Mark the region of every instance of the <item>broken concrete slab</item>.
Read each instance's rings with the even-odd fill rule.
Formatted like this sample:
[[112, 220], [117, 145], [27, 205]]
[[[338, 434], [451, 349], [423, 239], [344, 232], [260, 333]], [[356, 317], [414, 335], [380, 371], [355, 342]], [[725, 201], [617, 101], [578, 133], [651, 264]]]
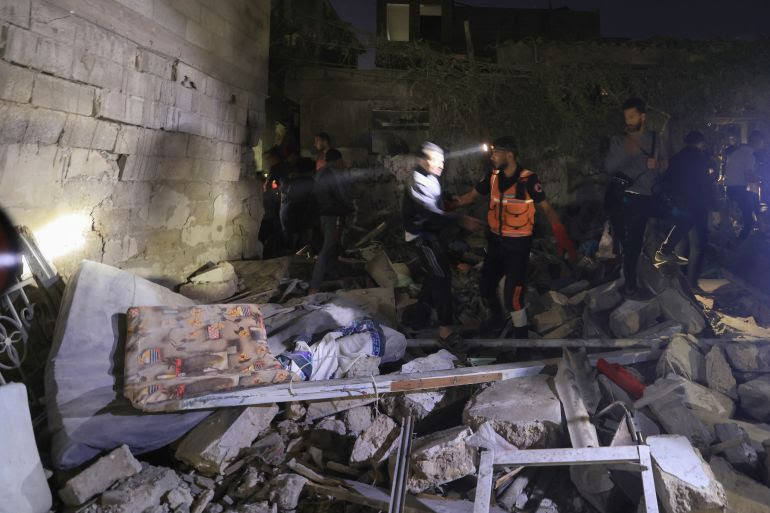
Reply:
[[609, 310], [614, 308], [622, 302], [623, 298], [620, 292], [620, 288], [624, 282], [623, 278], [592, 288], [586, 292], [585, 303], [588, 310], [593, 313], [597, 313]]
[[203, 271], [193, 275], [189, 278], [189, 282], [197, 284], [204, 283], [218, 283], [223, 282], [238, 281], [238, 276], [233, 265], [229, 262], [224, 261]]
[[557, 291], [551, 290], [541, 296], [542, 301], [546, 308], [551, 308], [557, 306], [568, 306], [569, 298], [565, 295]]
[[338, 399], [319, 401], [315, 401], [307, 403], [306, 419], [309, 421], [314, 421], [324, 417], [330, 416], [353, 408], [371, 404], [377, 399], [373, 397], [364, 397], [366, 398], [346, 399]]
[[577, 333], [582, 332], [582, 319], [578, 318], [575, 318], [548, 332], [543, 335], [543, 339], [563, 339], [570, 338]]
[[729, 446], [722, 450], [722, 454], [733, 467], [745, 473], [750, 474], [756, 469], [759, 460], [757, 452], [750, 444], [746, 433], [741, 427], [734, 423], [721, 423], [715, 425], [715, 433], [718, 441]]
[[280, 511], [291, 511], [296, 509], [301, 492], [308, 480], [307, 478], [293, 473], [288, 473], [284, 474], [280, 474], [271, 480], [268, 484], [268, 497], [271, 502], [277, 504]]
[[176, 451], [175, 457], [191, 465], [204, 474], [215, 475], [220, 473], [237, 458], [240, 451], [250, 446], [261, 433], [268, 428], [279, 410], [276, 404], [236, 408], [220, 409], [185, 436]]
[[342, 415], [342, 419], [348, 432], [356, 437], [371, 426], [373, 421], [373, 409], [369, 406], [359, 406], [345, 411]]
[[[463, 425], [430, 434], [413, 441], [410, 462], [410, 473], [407, 486], [410, 492], [414, 494], [424, 492], [432, 487], [447, 483], [471, 474], [475, 474], [476, 470], [474, 462], [477, 451], [464, 441], [472, 435], [471, 430]], [[392, 475], [395, 466], [395, 454], [392, 453], [389, 464]]]
[[640, 331], [635, 336], [638, 338], [648, 339], [665, 338], [669, 338], [676, 334], [683, 332], [683, 327], [681, 323], [671, 320], [667, 320]]
[[574, 314], [568, 309], [560, 305], [556, 305], [550, 309], [534, 316], [534, 322], [535, 328], [538, 333], [546, 333], [549, 331], [562, 325], [574, 317]]
[[399, 427], [394, 420], [386, 415], [380, 414], [374, 420], [371, 424], [356, 440], [353, 446], [349, 462], [351, 466], [359, 466], [369, 464], [375, 467], [380, 463], [386, 460], [394, 446], [394, 442], [397, 438], [399, 434]]
[[672, 288], [668, 288], [656, 297], [660, 305], [660, 313], [667, 319], [677, 321], [683, 325], [685, 332], [696, 335], [702, 332], [706, 326], [706, 322], [701, 310], [679, 292]]
[[686, 437], [675, 435], [661, 435], [647, 438], [647, 443], [650, 447], [657, 495], [666, 513], [680, 513], [720, 511], [727, 505], [725, 492], [709, 466], [692, 446]]
[[706, 365], [706, 382], [709, 387], [730, 397], [734, 400], [738, 400], [737, 389], [737, 383], [722, 348], [718, 346], [714, 346], [707, 354], [705, 359]]
[[727, 500], [727, 513], [767, 513], [770, 502], [770, 490], [756, 481], [735, 471], [725, 459], [718, 457], [712, 457], [710, 461], [710, 467], [714, 474], [721, 484], [725, 492]]
[[59, 496], [65, 504], [72, 506], [83, 504], [91, 498], [103, 492], [118, 480], [133, 476], [142, 470], [142, 464], [135, 459], [127, 445], [123, 445], [108, 454], [100, 458], [87, 468], [74, 477], [68, 480], [63, 488], [59, 490]]
[[759, 344], [747, 342], [733, 341], [725, 345], [725, 350], [729, 361], [735, 370], [745, 372], [770, 372], [770, 344]]
[[570, 284], [557, 291], [568, 297], [572, 296], [589, 288], [590, 284], [589, 280], [580, 280]]
[[760, 423], [752, 423], [733, 419], [729, 421], [735, 424], [742, 429], [747, 435], [748, 441], [758, 454], [760, 458], [765, 454], [765, 449], [763, 445], [763, 441], [770, 440], [770, 424]]
[[610, 314], [609, 323], [610, 329], [615, 336], [621, 338], [628, 337], [643, 329], [647, 328], [655, 323], [657, 318], [660, 314], [660, 307], [656, 299], [646, 301], [626, 300]]
[[189, 488], [185, 485], [176, 488], [170, 491], [165, 495], [164, 500], [165, 504], [167, 504], [170, 509], [176, 511], [181, 511], [186, 508], [188, 511], [194, 500]]
[[118, 485], [102, 494], [100, 503], [103, 508], [111, 513], [142, 513], [146, 510], [160, 505], [162, 499], [166, 493], [179, 487], [180, 483], [179, 476], [171, 469], [147, 465], [140, 473], [120, 481]]
[[753, 418], [760, 421], [765, 421], [770, 420], [770, 376], [764, 376], [741, 384], [736, 388], [740, 399], [741, 410]]
[[249, 449], [249, 453], [257, 456], [260, 460], [269, 465], [277, 466], [285, 459], [286, 451], [286, 447], [282, 436], [277, 431], [270, 431], [253, 443]]
[[479, 393], [468, 402], [463, 413], [463, 422], [475, 430], [488, 421], [495, 431], [508, 441], [520, 449], [550, 447], [557, 443], [561, 431], [562, 417], [561, 404], [549, 385], [549, 377], [544, 375], [536, 375], [527, 377], [496, 382]]
[[706, 361], [704, 357], [701, 353], [694, 338], [690, 335], [677, 334], [673, 336], [671, 341], [663, 352], [659, 361], [656, 367], [656, 375], [659, 377], [665, 377], [670, 374], [678, 375], [691, 381], [695, 381], [702, 384], [706, 384]]

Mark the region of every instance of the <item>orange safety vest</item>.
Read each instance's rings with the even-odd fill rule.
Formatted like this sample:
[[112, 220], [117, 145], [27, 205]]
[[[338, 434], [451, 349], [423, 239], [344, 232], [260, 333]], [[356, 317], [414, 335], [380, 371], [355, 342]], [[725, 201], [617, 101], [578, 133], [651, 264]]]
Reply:
[[517, 185], [526, 182], [531, 173], [526, 170], [522, 170], [521, 174], [528, 173], [527, 176], [522, 176], [510, 187], [501, 193], [498, 186], [498, 180], [499, 170], [493, 170], [490, 179], [490, 195], [487, 219], [490, 230], [495, 234], [507, 237], [522, 237], [531, 236], [533, 232], [535, 213], [535, 204], [525, 187], [524, 199], [516, 199]]

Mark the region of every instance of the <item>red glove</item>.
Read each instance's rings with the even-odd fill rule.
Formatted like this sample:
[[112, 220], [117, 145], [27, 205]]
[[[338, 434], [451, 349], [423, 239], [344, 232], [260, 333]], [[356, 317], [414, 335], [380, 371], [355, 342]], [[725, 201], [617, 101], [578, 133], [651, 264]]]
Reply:
[[551, 224], [552, 230], [557, 242], [557, 247], [561, 256], [566, 252], [573, 261], [577, 259], [577, 252], [574, 245], [569, 236], [564, 225], [557, 221]]
[[605, 359], [599, 359], [596, 366], [599, 372], [605, 375], [611, 380], [628, 393], [632, 399], [637, 400], [644, 395], [645, 385], [639, 381], [636, 377], [622, 366], [618, 364], [609, 364]]

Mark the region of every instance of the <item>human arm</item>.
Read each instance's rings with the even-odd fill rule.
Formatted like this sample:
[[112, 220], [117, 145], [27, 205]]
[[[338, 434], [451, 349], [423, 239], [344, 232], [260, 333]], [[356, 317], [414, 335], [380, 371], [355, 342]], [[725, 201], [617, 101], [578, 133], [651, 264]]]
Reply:
[[547, 200], [542, 200], [537, 205], [545, 216], [549, 222], [554, 236], [555, 237], [560, 255], [567, 253], [572, 261], [577, 259], [577, 252], [573, 243], [569, 236], [565, 227], [560, 221], [558, 215]]

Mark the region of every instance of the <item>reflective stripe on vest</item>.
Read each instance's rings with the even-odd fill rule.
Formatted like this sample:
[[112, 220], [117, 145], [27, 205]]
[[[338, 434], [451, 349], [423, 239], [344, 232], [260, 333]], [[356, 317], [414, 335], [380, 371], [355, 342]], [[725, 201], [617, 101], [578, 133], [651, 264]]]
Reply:
[[499, 171], [493, 171], [490, 180], [490, 196], [487, 220], [491, 231], [498, 235], [509, 237], [518, 237], [531, 236], [533, 232], [535, 213], [534, 201], [530, 198], [529, 193], [525, 189], [525, 199], [516, 199], [516, 188], [519, 182], [515, 183], [501, 194], [497, 183]]

